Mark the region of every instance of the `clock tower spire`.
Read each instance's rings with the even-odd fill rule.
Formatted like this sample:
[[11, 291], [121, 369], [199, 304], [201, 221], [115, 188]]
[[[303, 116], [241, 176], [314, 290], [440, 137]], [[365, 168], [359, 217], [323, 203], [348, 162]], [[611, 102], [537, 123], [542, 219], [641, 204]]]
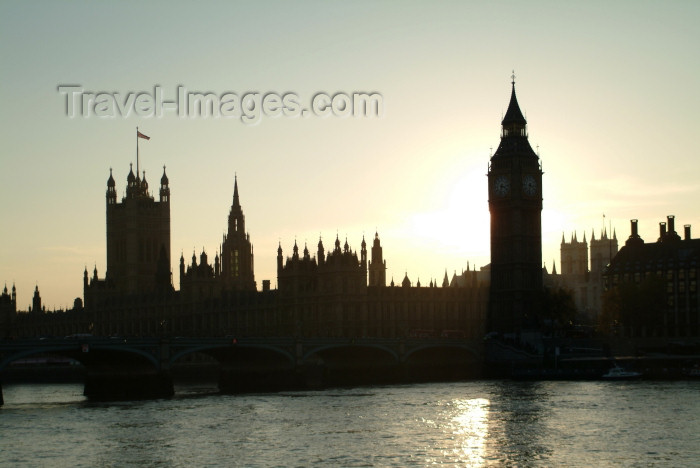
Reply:
[[502, 121], [501, 140], [497, 150], [491, 157], [488, 172], [491, 254], [491, 277], [488, 331], [514, 333], [535, 326], [543, 284], [542, 275], [541, 222], [542, 198], [542, 172], [538, 157], [529, 144], [525, 119], [518, 104], [515, 89], [515, 77], [513, 74], [510, 103]]

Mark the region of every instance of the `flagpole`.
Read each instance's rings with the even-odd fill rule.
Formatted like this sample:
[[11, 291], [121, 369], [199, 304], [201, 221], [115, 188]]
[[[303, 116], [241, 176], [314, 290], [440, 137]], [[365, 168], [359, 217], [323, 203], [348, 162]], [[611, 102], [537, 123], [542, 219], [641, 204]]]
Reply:
[[138, 132], [139, 134], [138, 127], [136, 127], [137, 131], [137, 171], [136, 175], [138, 179], [139, 176], [139, 139]]

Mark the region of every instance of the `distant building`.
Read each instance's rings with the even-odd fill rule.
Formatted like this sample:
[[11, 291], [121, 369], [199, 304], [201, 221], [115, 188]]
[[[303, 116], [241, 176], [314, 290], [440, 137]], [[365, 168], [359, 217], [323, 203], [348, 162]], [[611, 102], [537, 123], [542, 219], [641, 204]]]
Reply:
[[12, 339], [24, 337], [47, 336], [64, 336], [77, 333], [90, 331], [91, 316], [83, 310], [81, 298], [76, 298], [73, 309], [64, 310], [60, 309], [47, 310], [42, 302], [38, 284], [35, 288], [32, 298], [32, 305], [28, 306], [26, 310], [17, 310], [17, 291], [14, 284], [9, 295], [6, 285], [0, 297], [0, 338]]
[[631, 220], [631, 235], [603, 273], [607, 294], [617, 293], [623, 296], [627, 290], [632, 297], [622, 297], [622, 303], [611, 305], [608, 313], [613, 314], [611, 320], [619, 323], [619, 331], [627, 336], [648, 337], [687, 337], [700, 335], [700, 303], [698, 295], [698, 277], [700, 273], [700, 239], [691, 239], [691, 225], [685, 225], [683, 238], [675, 231], [675, 216], [667, 216], [667, 222], [660, 222], [659, 237], [655, 243], [645, 243], [638, 233], [637, 220]]
[[562, 235], [561, 249], [561, 274], [568, 276], [585, 276], [588, 272], [588, 246], [585, 235], [582, 241], [578, 241], [576, 232], [574, 233], [569, 244], [565, 240], [564, 235]]
[[37, 285], [35, 288], [34, 295], [33, 293], [32, 307], [29, 312], [38, 313], [45, 312], [45, 308], [42, 308], [42, 305], [40, 293]]
[[596, 239], [594, 230], [591, 234], [590, 253], [590, 272], [602, 278], [602, 275], [605, 269], [618, 252], [618, 241], [615, 230], [613, 230], [612, 237], [609, 237], [606, 229], [604, 228], [601, 233], [600, 239]]
[[12, 290], [12, 294], [8, 293], [7, 284], [0, 295], [0, 338], [8, 338], [12, 336], [12, 332], [17, 310], [16, 301], [16, 289], [13, 283]]
[[[563, 234], [560, 250], [561, 254], [560, 265], [561, 271], [558, 275], [555, 268], [546, 280], [547, 283], [571, 291], [578, 312], [582, 318], [592, 322], [596, 321], [602, 309], [602, 295], [604, 291], [603, 271], [618, 252], [618, 241], [614, 230], [610, 238], [607, 231], [604, 227], [600, 233], [600, 237], [596, 240], [595, 231], [591, 232], [590, 252], [585, 233], [582, 241], [577, 240], [577, 234], [573, 233], [570, 242], [566, 241]], [[590, 270], [589, 267], [589, 252], [590, 254]]]

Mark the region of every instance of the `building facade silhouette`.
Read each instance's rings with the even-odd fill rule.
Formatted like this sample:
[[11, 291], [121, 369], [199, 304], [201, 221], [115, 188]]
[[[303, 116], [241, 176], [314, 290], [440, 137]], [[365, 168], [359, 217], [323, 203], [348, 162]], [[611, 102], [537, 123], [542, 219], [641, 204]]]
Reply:
[[430, 281], [429, 286], [413, 285], [406, 275], [401, 287], [386, 284], [386, 266], [379, 234], [375, 233], [370, 252], [364, 237], [359, 252], [351, 249], [346, 239], [343, 246], [338, 237], [328, 252], [320, 238], [314, 256], [305, 245], [302, 253], [295, 241], [291, 257], [284, 257], [280, 243], [277, 257], [278, 289], [270, 289], [270, 280], [264, 280], [259, 291], [255, 280], [253, 246], [246, 226], [237, 177], [234, 178], [233, 199], [228, 216], [227, 231], [212, 261], [206, 251], [194, 252], [189, 263], [182, 253], [179, 263], [179, 290], [174, 288], [168, 259], [170, 255], [170, 196], [169, 181], [164, 169], [157, 201], [151, 196], [144, 174], [141, 179], [130, 170], [124, 198], [118, 202], [115, 181], [110, 171], [106, 192], [107, 271], [101, 279], [95, 266], [90, 276], [86, 267], [83, 273], [84, 300], [77, 298], [73, 309], [34, 314], [17, 313], [10, 298], [2, 301], [3, 325], [8, 336], [64, 335], [87, 333], [103, 336], [216, 336], [385, 337], [397, 338], [420, 334], [439, 336], [444, 332], [474, 338], [482, 336], [488, 297], [488, 282], [469, 271], [438, 288], [437, 281]]
[[698, 278], [700, 274], [700, 239], [691, 239], [691, 225], [685, 225], [683, 238], [675, 230], [675, 216], [667, 216], [667, 222], [659, 222], [659, 237], [656, 242], [647, 243], [638, 235], [638, 223], [636, 219], [631, 220], [631, 235], [603, 273], [606, 290], [608, 322], [618, 333], [628, 337], [655, 338], [662, 337], [695, 337], [700, 335], [700, 298], [698, 294]]
[[[519, 107], [513, 82], [508, 109], [502, 121], [501, 143], [490, 159], [488, 178], [489, 209], [491, 216], [491, 264], [478, 272], [469, 268], [448, 281], [447, 271], [441, 285], [432, 279], [425, 285], [411, 281], [407, 271], [399, 286], [392, 281], [387, 285], [386, 266], [379, 234], [375, 233], [370, 250], [364, 237], [358, 250], [351, 249], [347, 238], [343, 244], [337, 236], [328, 251], [320, 238], [314, 254], [294, 242], [290, 256], [284, 257], [281, 241], [277, 253], [277, 289], [271, 289], [268, 279], [258, 291], [254, 273], [254, 250], [245, 222], [237, 177], [234, 177], [233, 196], [226, 232], [212, 262], [206, 251], [194, 252], [188, 265], [182, 252], [179, 263], [179, 290], [175, 289], [170, 266], [170, 184], [164, 168], [157, 200], [151, 195], [146, 177], [129, 171], [125, 194], [119, 202], [111, 169], [106, 192], [107, 269], [102, 279], [95, 268], [89, 277], [87, 267], [83, 273], [84, 300], [68, 314], [54, 314], [50, 320], [63, 332], [87, 332], [99, 335], [136, 335], [191, 336], [214, 335], [258, 336], [399, 337], [446, 334], [475, 338], [485, 335], [487, 319], [489, 331], [513, 333], [531, 326], [543, 286], [541, 243], [542, 173], [539, 159], [528, 142], [527, 123]], [[29, 334], [29, 324], [21, 332]]]
[[[544, 280], [573, 290], [577, 307], [591, 316], [607, 314], [626, 337], [675, 337], [700, 336], [700, 305], [697, 292], [700, 255], [700, 239], [690, 238], [690, 226], [686, 226], [683, 239], [675, 230], [675, 220], [671, 215], [660, 227], [659, 240], [647, 244], [638, 236], [636, 219], [632, 221], [632, 233], [618, 253], [616, 233], [603, 229], [597, 239], [592, 231], [589, 244], [573, 235], [570, 242], [561, 237], [561, 274], [548, 275], [542, 266], [542, 171], [539, 158], [529, 145], [526, 120], [519, 107], [513, 82], [508, 108], [503, 118], [500, 144], [490, 159], [488, 174], [488, 200], [490, 215], [491, 264], [478, 271], [468, 268], [450, 281], [446, 271], [441, 284], [431, 279], [426, 287], [411, 280], [407, 272], [399, 285], [387, 284], [385, 260], [379, 234], [375, 232], [370, 251], [363, 236], [359, 251], [337, 238], [327, 251], [321, 238], [313, 255], [306, 244], [301, 252], [296, 240], [286, 258], [280, 241], [277, 251], [277, 289], [270, 289], [270, 280], [263, 280], [259, 291], [254, 274], [254, 250], [246, 225], [236, 176], [226, 230], [212, 263], [204, 249], [187, 264], [183, 252], [179, 262], [179, 291], [174, 288], [171, 270], [170, 189], [164, 166], [157, 199], [151, 193], [144, 173], [129, 171], [125, 193], [120, 202], [111, 169], [106, 192], [106, 273], [101, 279], [95, 266], [90, 276], [86, 267], [83, 273], [83, 299], [77, 297], [72, 309], [46, 311], [36, 285], [32, 304], [26, 312], [17, 308], [15, 287], [0, 294], [0, 337], [82, 334], [137, 336], [217, 336], [382, 337], [449, 336], [482, 337], [486, 331], [512, 335], [535, 327]], [[649, 301], [618, 301], [624, 291], [643, 292]], [[617, 293], [618, 303], [606, 308], [606, 302]]]
[[332, 249], [326, 252], [322, 239], [319, 239], [316, 255], [312, 257], [307, 245], [301, 254], [295, 241], [291, 257], [284, 257], [282, 246], [278, 246], [278, 287], [279, 303], [286, 311], [284, 315], [291, 318], [295, 328], [294, 332], [305, 337], [321, 336], [342, 337], [385, 337], [390, 338], [456, 336], [467, 338], [482, 338], [488, 295], [488, 283], [477, 280], [476, 272], [466, 273], [450, 284], [438, 288], [437, 281], [430, 281], [427, 286], [421, 286], [419, 279], [414, 286], [406, 273], [400, 286], [380, 284], [385, 277], [386, 261], [383, 257], [380, 236], [375, 232], [372, 249], [372, 261], [368, 261], [367, 245], [365, 239], [361, 241], [359, 254], [351, 248], [347, 240], [342, 245], [337, 235]]

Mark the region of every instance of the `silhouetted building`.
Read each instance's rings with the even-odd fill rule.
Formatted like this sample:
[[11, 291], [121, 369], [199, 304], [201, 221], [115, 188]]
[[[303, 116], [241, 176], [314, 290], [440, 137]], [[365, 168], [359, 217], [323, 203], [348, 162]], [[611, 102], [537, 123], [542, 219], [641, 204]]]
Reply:
[[541, 219], [542, 201], [542, 172], [538, 157], [529, 144], [525, 119], [518, 105], [513, 81], [510, 102], [502, 123], [501, 142], [491, 158], [488, 173], [489, 207], [491, 218], [490, 232], [491, 248], [491, 276], [488, 330], [506, 333], [518, 332], [534, 325], [533, 321], [539, 308], [539, 300], [543, 288]]
[[[278, 304], [293, 325], [295, 336], [366, 337], [385, 337], [394, 338], [419, 335], [437, 337], [446, 332], [466, 338], [478, 338], [482, 336], [489, 287], [476, 280], [476, 272], [469, 272], [455, 278], [453, 283], [440, 288], [431, 279], [429, 287], [422, 287], [419, 279], [414, 286], [406, 273], [400, 287], [383, 285], [387, 261], [383, 260], [379, 235], [375, 233], [371, 263], [367, 261], [367, 246], [363, 237], [359, 255], [351, 249], [347, 241], [342, 245], [337, 236], [333, 248], [327, 255], [320, 238], [316, 255], [312, 257], [306, 245], [301, 255], [295, 241], [291, 257], [284, 257], [282, 247], [278, 247]], [[370, 273], [368, 285], [368, 268]]]
[[631, 220], [631, 235], [603, 273], [608, 294], [617, 292], [618, 301], [611, 295], [608, 313], [612, 322], [617, 322], [621, 332], [627, 336], [648, 337], [684, 337], [700, 335], [700, 304], [697, 284], [700, 273], [700, 239], [692, 239], [690, 225], [685, 225], [683, 239], [675, 230], [675, 216], [667, 216], [667, 222], [661, 222], [659, 238], [655, 243], [645, 243], [638, 233], [637, 220]]
[[27, 306], [26, 310], [17, 310], [17, 291], [14, 283], [9, 295], [6, 285], [0, 297], [0, 338], [7, 338], [11, 339], [18, 338], [44, 336], [63, 336], [90, 331], [91, 316], [82, 309], [82, 301], [78, 297], [74, 302], [74, 308], [67, 310], [58, 309], [48, 310], [43, 304], [37, 284], [32, 297], [32, 304]]
[[[76, 300], [72, 310], [32, 314], [14, 313], [15, 321], [8, 332], [19, 336], [88, 333], [103, 336], [242, 336], [377, 337], [439, 336], [477, 338], [483, 337], [488, 297], [488, 270], [463, 272], [439, 287], [432, 278], [426, 288], [418, 278], [414, 286], [406, 273], [401, 287], [386, 286], [386, 265], [379, 236], [375, 232], [370, 259], [364, 236], [359, 251], [351, 250], [347, 238], [343, 246], [337, 236], [333, 248], [327, 252], [320, 238], [313, 258], [305, 244], [302, 253], [295, 241], [291, 257], [284, 258], [280, 243], [277, 258], [277, 290], [271, 290], [269, 280], [263, 280], [263, 291], [256, 290], [253, 247], [246, 229], [237, 181], [234, 177], [233, 200], [228, 218], [228, 229], [212, 262], [203, 248], [198, 258], [195, 251], [188, 266], [182, 253], [179, 264], [180, 291], [173, 290], [170, 268], [170, 197], [169, 182], [164, 168], [157, 202], [150, 194], [146, 178], [129, 171], [125, 195], [119, 203], [111, 169], [106, 192], [107, 270], [104, 278], [99, 278], [97, 268], [89, 276], [87, 266], [83, 273], [84, 301]], [[503, 171], [516, 160], [529, 175], [536, 175], [534, 192], [538, 195], [541, 176], [504, 145], [497, 155], [502, 155], [503, 165], [494, 158], [493, 171]], [[515, 207], [502, 203], [494, 207], [494, 213], [510, 231], [500, 242], [524, 240], [506, 218], [514, 213]], [[515, 132], [520, 123], [506, 119], [504, 123], [504, 142], [510, 142], [509, 132]], [[518, 282], [511, 298], [519, 300], [522, 289]], [[11, 310], [11, 302], [2, 299], [2, 312]], [[34, 310], [44, 312], [39, 298]], [[533, 184], [528, 177], [527, 189]]]
[[[127, 188], [120, 204], [117, 200], [117, 194], [111, 169], [107, 184], [106, 203], [107, 249], [107, 268], [105, 279], [108, 285], [120, 293], [129, 294], [148, 292], [161, 288], [167, 288], [171, 284], [170, 271], [170, 197], [169, 182], [164, 167], [158, 202], [151, 196], [144, 170], [142, 179], [130, 169], [127, 179]], [[159, 262], [167, 267], [167, 272], [159, 268]]]
[[600, 232], [600, 238], [596, 240], [595, 231], [591, 232], [590, 251], [590, 270], [588, 261], [589, 249], [585, 234], [582, 241], [578, 241], [577, 234], [573, 232], [570, 243], [566, 241], [562, 234], [560, 267], [562, 271], [558, 276], [555, 271], [545, 279], [548, 284], [568, 290], [572, 293], [575, 305], [580, 319], [590, 322], [596, 322], [602, 309], [602, 297], [604, 290], [603, 271], [610, 261], [618, 252], [618, 243], [615, 231], [610, 238], [605, 228]]
[[233, 200], [228, 219], [228, 232], [223, 237], [221, 248], [221, 255], [216, 254], [213, 265], [209, 263], [207, 254], [202, 250], [199, 265], [194, 251], [191, 264], [186, 267], [183, 253], [180, 259], [179, 269], [180, 277], [180, 289], [184, 296], [189, 300], [217, 297], [226, 292], [241, 291], [256, 292], [256, 283], [254, 277], [254, 256], [249, 234], [245, 230], [245, 219], [240, 202], [237, 180], [235, 177]]
[[40, 313], [44, 311], [42, 307], [42, 303], [40, 293], [37, 285], [34, 292], [32, 302], [32, 307], [29, 311], [35, 313]]
[[595, 233], [592, 232], [590, 247], [590, 273], [602, 278], [602, 274], [607, 266], [618, 252], [618, 241], [616, 235], [616, 231], [613, 231], [612, 238], [608, 236], [607, 230], [603, 229], [599, 240], [595, 238]]
[[214, 265], [209, 264], [207, 255], [203, 250], [200, 255], [200, 260], [198, 264], [195, 253], [192, 254], [191, 264], [185, 268], [185, 263], [184, 256], [181, 255], [179, 267], [180, 275], [180, 293], [189, 301], [193, 301], [211, 298], [220, 295], [222, 288], [219, 258], [218, 253], [215, 257], [215, 261]]
[[562, 235], [561, 249], [561, 274], [569, 276], [585, 276], [588, 272], [588, 246], [584, 232], [584, 236], [583, 241], [578, 241], [576, 232], [574, 233], [569, 244], [565, 240], [564, 235]]
[[366, 245], [363, 239], [360, 257], [350, 248], [346, 238], [343, 249], [337, 236], [332, 250], [326, 256], [322, 240], [319, 238], [317, 257], [312, 258], [306, 245], [301, 256], [297, 243], [294, 244], [291, 257], [283, 259], [281, 246], [278, 247], [277, 263], [278, 267], [278, 286], [281, 306], [286, 309], [295, 326], [295, 335], [328, 336], [363, 336], [362, 328], [367, 326], [367, 274]]
[[0, 295], [0, 338], [8, 338], [12, 336], [13, 327], [17, 311], [16, 302], [16, 289], [13, 283], [11, 295], [8, 293], [7, 284]]
[[143, 171], [143, 179], [133, 173], [133, 167], [130, 166], [125, 194], [120, 203], [117, 199], [116, 184], [111, 171], [107, 184], [106, 200], [107, 252], [107, 269], [104, 279], [98, 278], [97, 268], [94, 269], [92, 278], [88, 278], [88, 273], [86, 268], [83, 276], [84, 297], [84, 307], [91, 307], [120, 296], [169, 293], [173, 291], [170, 264], [170, 195], [169, 182], [164, 166], [160, 184], [158, 201], [149, 193], [149, 185]]
[[369, 286], [386, 286], [386, 262], [383, 258], [383, 253], [379, 238], [376, 232], [371, 251], [371, 259], [368, 264], [369, 276]]
[[254, 291], [256, 287], [254, 276], [254, 262], [253, 247], [250, 241], [250, 236], [245, 230], [245, 220], [240, 203], [238, 191], [237, 178], [235, 178], [233, 200], [228, 220], [228, 233], [224, 236], [221, 248], [221, 259], [222, 265], [221, 276], [225, 290], [241, 290]]

